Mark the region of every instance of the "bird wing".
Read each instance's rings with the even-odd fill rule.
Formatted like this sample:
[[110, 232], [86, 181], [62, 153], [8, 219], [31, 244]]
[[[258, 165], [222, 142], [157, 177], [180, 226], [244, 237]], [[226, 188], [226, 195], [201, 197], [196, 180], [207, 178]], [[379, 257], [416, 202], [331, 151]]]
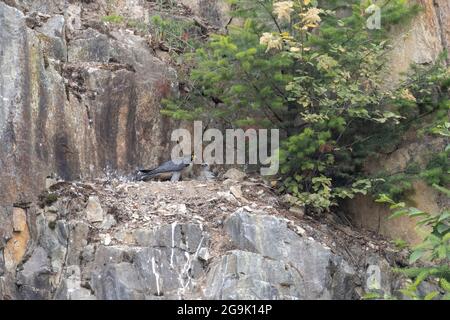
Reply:
[[155, 174], [171, 172], [175, 172], [180, 171], [190, 164], [186, 164], [182, 161], [175, 161], [177, 162], [171, 161], [167, 161], [161, 165], [157, 168], [152, 170], [140, 170], [141, 173], [154, 175]]

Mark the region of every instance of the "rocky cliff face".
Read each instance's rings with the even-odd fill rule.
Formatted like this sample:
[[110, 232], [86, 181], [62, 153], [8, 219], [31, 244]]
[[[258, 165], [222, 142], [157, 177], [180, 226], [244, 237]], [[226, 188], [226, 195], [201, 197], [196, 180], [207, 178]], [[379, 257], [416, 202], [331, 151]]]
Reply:
[[42, 196], [40, 206], [10, 209], [10, 218], [0, 225], [1, 234], [11, 237], [4, 249], [4, 261], [0, 261], [0, 298], [9, 299], [359, 299], [369, 288], [392, 295], [399, 284], [389, 268], [402, 260], [386, 242], [329, 221], [320, 223], [307, 218], [301, 218], [283, 208], [267, 186], [257, 180], [216, 182], [146, 183], [133, 183], [114, 180], [83, 184], [62, 182], [54, 185]]
[[[421, 64], [426, 65], [434, 63], [445, 50], [450, 50], [450, 2], [446, 0], [418, 0], [414, 2], [419, 4], [422, 10], [412, 23], [394, 28], [391, 32], [393, 36], [392, 43], [393, 47], [389, 55], [389, 64], [385, 82], [386, 86], [394, 86], [399, 83], [412, 64]], [[355, 226], [367, 228], [387, 237], [395, 239], [402, 239], [414, 244], [421, 241], [422, 235], [415, 227], [415, 222], [408, 218], [403, 218], [393, 221], [387, 219], [391, 214], [390, 208], [375, 203], [371, 197], [365, 196], [359, 196], [348, 202], [347, 211]], [[424, 168], [432, 155], [443, 150], [448, 142], [441, 138], [419, 137], [415, 132], [409, 132], [395, 151], [391, 150], [386, 154], [381, 154], [371, 159], [367, 164], [367, 171], [373, 173], [379, 170], [395, 173], [404, 172], [407, 166], [412, 163], [418, 163]], [[413, 185], [413, 189], [408, 199], [410, 204], [428, 212], [438, 213], [442, 208], [450, 207], [450, 203], [448, 199], [423, 181], [416, 181]], [[450, 65], [450, 60], [447, 59], [447, 65]]]
[[[44, 177], [53, 173], [67, 180], [98, 176], [108, 170], [126, 171], [138, 165], [153, 165], [169, 150], [168, 138], [173, 124], [159, 115], [160, 99], [175, 91], [177, 87], [175, 71], [155, 56], [144, 37], [134, 34], [132, 30], [118, 29], [101, 22], [101, 18], [111, 13], [113, 4], [109, 1], [0, 1], [0, 68], [2, 72], [0, 85], [0, 203], [11, 203], [33, 195], [44, 186]], [[146, 1], [118, 1], [113, 12], [138, 19], [148, 19]]]
[[450, 22], [448, 18], [450, 15], [450, 3], [446, 0], [414, 0], [420, 6], [422, 11], [414, 20], [412, 24], [396, 27], [392, 32], [394, 37], [392, 41], [394, 47], [390, 56], [391, 64], [386, 83], [390, 85], [397, 83], [401, 77], [401, 74], [407, 71], [412, 63], [423, 64], [432, 64], [443, 51], [450, 48]]
[[[165, 54], [154, 49], [147, 35], [130, 28], [102, 21], [105, 16], [117, 15], [139, 23], [148, 23], [149, 14], [159, 11], [157, 1], [139, 0], [0, 0], [0, 299], [161, 299], [182, 298], [233, 299], [359, 299], [369, 287], [387, 294], [394, 294], [399, 283], [389, 270], [401, 260], [386, 243], [372, 234], [362, 233], [329, 221], [321, 223], [289, 213], [260, 181], [235, 182], [231, 184], [190, 182], [177, 184], [145, 184], [106, 180], [89, 183], [57, 183], [47, 178], [48, 190], [37, 203], [36, 197], [44, 188], [47, 175], [55, 174], [66, 180], [92, 180], [113, 171], [126, 173], [138, 166], [153, 166], [168, 154], [170, 132], [177, 124], [160, 116], [160, 100], [178, 90], [176, 72], [164, 59]], [[392, 56], [392, 82], [413, 62], [430, 64], [449, 43], [449, 4], [447, 0], [420, 0], [426, 10], [410, 28], [393, 31], [399, 35]], [[222, 0], [181, 0], [172, 14], [194, 16], [219, 29], [228, 25], [227, 7]], [[408, 231], [403, 223], [397, 228], [383, 224], [387, 210], [367, 206], [371, 199], [353, 203], [352, 217], [358, 226], [369, 227], [388, 236]], [[403, 150], [417, 150], [408, 142], [395, 155], [404, 155]], [[382, 163], [396, 163], [396, 159], [382, 159]], [[422, 196], [423, 204], [433, 198]]]

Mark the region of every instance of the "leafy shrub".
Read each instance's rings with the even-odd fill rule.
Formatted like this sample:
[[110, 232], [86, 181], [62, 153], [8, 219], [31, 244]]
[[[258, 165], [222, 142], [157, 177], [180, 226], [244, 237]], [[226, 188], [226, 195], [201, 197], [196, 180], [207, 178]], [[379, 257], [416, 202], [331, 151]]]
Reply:
[[[438, 297], [443, 299], [450, 300], [450, 210], [446, 209], [436, 215], [425, 212], [415, 208], [408, 208], [404, 202], [397, 203], [385, 195], [381, 195], [377, 201], [383, 203], [387, 203], [394, 212], [391, 218], [397, 218], [403, 216], [407, 216], [413, 218], [419, 218], [417, 226], [428, 226], [431, 230], [422, 243], [413, 248], [410, 258], [410, 263], [413, 264], [420, 260], [428, 262], [428, 265], [420, 267], [396, 269], [414, 281], [400, 292], [413, 299], [421, 299], [430, 300]], [[427, 280], [436, 280], [440, 287], [440, 291], [427, 292], [425, 295], [421, 295], [418, 289], [421, 283]], [[436, 189], [445, 194], [450, 198], [450, 190], [439, 186], [435, 185]]]
[[[374, 185], [381, 183], [380, 177], [367, 177], [363, 169], [368, 156], [395, 145], [406, 130], [416, 124], [426, 115], [437, 113], [445, 108], [436, 96], [448, 95], [448, 73], [438, 64], [431, 67], [417, 67], [397, 89], [387, 90], [381, 85], [389, 45], [387, 32], [389, 25], [406, 22], [419, 11], [418, 6], [408, 5], [402, 0], [387, 1], [382, 7], [382, 30], [368, 30], [366, 9], [372, 4], [359, 1], [328, 1], [320, 7], [313, 1], [233, 0], [233, 15], [245, 22], [240, 26], [229, 26], [226, 34], [214, 34], [207, 43], [186, 57], [187, 64], [194, 66], [189, 77], [192, 88], [189, 94], [177, 99], [166, 100], [163, 114], [179, 119], [202, 120], [220, 119], [229, 127], [246, 126], [283, 129], [284, 138], [280, 152], [282, 174], [284, 179], [278, 190], [293, 194], [300, 203], [314, 210], [327, 210], [338, 203], [339, 199], [352, 197], [358, 193], [366, 194]], [[437, 181], [438, 172], [431, 169], [425, 174], [430, 181]], [[399, 194], [410, 187], [407, 181], [400, 189], [391, 191]], [[346, 10], [352, 13], [342, 17], [341, 12]]]

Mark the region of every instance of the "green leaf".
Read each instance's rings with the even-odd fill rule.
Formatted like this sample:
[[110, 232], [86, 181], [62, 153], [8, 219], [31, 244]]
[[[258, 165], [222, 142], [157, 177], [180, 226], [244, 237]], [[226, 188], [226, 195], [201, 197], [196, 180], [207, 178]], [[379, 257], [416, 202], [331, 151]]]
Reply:
[[450, 239], [450, 232], [446, 234], [445, 235], [442, 240], [444, 243], [449, 241]]
[[450, 219], [450, 212], [449, 210], [445, 210], [439, 217], [438, 222], [441, 222], [445, 220]]
[[449, 226], [445, 224], [440, 223], [440, 225], [439, 223], [436, 229], [437, 229], [437, 230], [440, 234], [444, 234], [446, 232], [450, 229], [450, 226]]
[[449, 197], [450, 197], [450, 190], [446, 188], [440, 186], [436, 184], [435, 184], [432, 186], [441, 192], [445, 194]]
[[440, 245], [437, 250], [439, 259], [445, 259], [447, 255], [447, 250], [445, 245]]
[[443, 288], [445, 291], [450, 293], [450, 281], [449, 283], [446, 279], [442, 278], [441, 278], [439, 283], [441, 288]]
[[416, 208], [410, 208], [409, 210], [409, 214], [407, 214], [411, 217], [428, 216], [429, 214], [422, 211]]
[[435, 222], [436, 218], [434, 217], [431, 217], [424, 219], [417, 223], [418, 226], [422, 226], [428, 224], [433, 224]]
[[395, 204], [393, 203], [396, 203], [385, 194], [382, 194], [378, 196], [380, 197], [374, 201], [376, 202], [381, 203]]
[[433, 234], [429, 234], [427, 238], [427, 242], [428, 241], [434, 245], [439, 245], [441, 243], [441, 239], [437, 236]]
[[424, 298], [424, 300], [428, 301], [433, 300], [437, 295], [438, 297], [439, 293], [440, 292], [435, 291], [428, 293]]
[[417, 250], [418, 251], [414, 251], [410, 256], [409, 261], [410, 264], [416, 263], [415, 262], [423, 257], [425, 253], [425, 251], [421, 251]]
[[430, 270], [426, 269], [421, 272], [420, 273], [416, 278], [413, 285], [416, 289], [424, 280], [428, 279], [427, 278], [430, 274]]
[[399, 202], [401, 203], [392, 204], [394, 205], [390, 206], [390, 209], [392, 209], [405, 208], [406, 206], [407, 205], [403, 202]]
[[404, 210], [399, 210], [395, 212], [387, 219], [394, 219], [404, 216], [405, 216], [410, 212], [406, 209], [402, 209]]

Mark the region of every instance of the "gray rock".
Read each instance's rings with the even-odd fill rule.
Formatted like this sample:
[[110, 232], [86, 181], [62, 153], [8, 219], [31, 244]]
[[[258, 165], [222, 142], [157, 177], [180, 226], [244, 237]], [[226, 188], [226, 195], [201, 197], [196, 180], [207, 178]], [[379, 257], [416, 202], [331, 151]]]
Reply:
[[34, 12], [32, 11], [41, 12], [47, 14], [53, 14], [61, 12], [64, 10], [64, 2], [59, 0], [19, 0], [18, 3], [22, 3], [23, 7], [26, 7], [29, 11]]
[[17, 287], [15, 281], [16, 280], [11, 277], [5, 276], [0, 276], [0, 300], [13, 300], [20, 299], [20, 296], [17, 290]]
[[53, 178], [46, 178], [45, 183], [45, 189], [48, 189], [57, 183], [57, 180]]
[[61, 15], [57, 15], [50, 17], [43, 26], [38, 28], [39, 31], [44, 34], [50, 37], [61, 38], [63, 38], [64, 34], [65, 18]]
[[[90, 226], [86, 222], [57, 220], [51, 226], [43, 215], [36, 217], [37, 237], [37, 246], [23, 266], [19, 266], [16, 279], [19, 297], [25, 299], [50, 299], [73, 300], [108, 299], [293, 299], [354, 299], [363, 296], [354, 270], [345, 260], [317, 241], [300, 236], [288, 227], [286, 220], [261, 214], [250, 214], [242, 208], [224, 221], [224, 230], [236, 249], [215, 258], [210, 257], [210, 237], [201, 224], [187, 223], [176, 223], [152, 229], [142, 229], [134, 233], [137, 246], [127, 245], [104, 246], [97, 243], [88, 244]], [[367, 259], [367, 263], [380, 266], [387, 273], [390, 266], [375, 256]], [[386, 278], [387, 283], [382, 283], [389, 290], [390, 278]], [[14, 281], [10, 276], [3, 281]]]
[[400, 277], [400, 275], [393, 272], [393, 269], [387, 261], [383, 258], [375, 255], [370, 255], [366, 260], [367, 269], [364, 275], [364, 281], [363, 286], [365, 292], [373, 292], [378, 294], [381, 296], [392, 296], [395, 290], [394, 285]]
[[38, 32], [43, 33], [39, 36], [45, 36], [46, 40], [43, 45], [43, 49], [46, 54], [51, 58], [55, 59], [59, 61], [67, 61], [67, 48], [64, 35], [65, 21], [64, 17], [60, 15], [56, 15], [49, 18], [45, 24], [41, 27], [36, 29]]
[[57, 221], [51, 226], [43, 215], [39, 215], [36, 219], [36, 230], [38, 237], [37, 242], [37, 246], [23, 265], [18, 267], [19, 270], [16, 277], [19, 288], [19, 294], [22, 299], [50, 299], [63, 274], [63, 270], [66, 263], [66, 258], [68, 242], [68, 229], [65, 221]]
[[187, 259], [182, 255], [180, 254], [180, 250], [174, 249], [173, 257], [168, 249], [147, 248], [137, 253], [135, 257], [136, 267], [140, 276], [146, 284], [147, 288], [146, 287], [147, 296], [151, 296], [160, 297], [175, 292], [181, 285], [176, 270], [181, 264], [180, 257]]
[[[242, 211], [233, 215], [225, 221], [225, 229], [238, 249], [257, 253], [263, 256], [290, 264], [303, 275], [308, 275], [308, 280], [303, 283], [304, 289], [307, 294], [306, 299], [344, 299], [353, 295], [355, 285], [351, 285], [356, 280], [356, 275], [347, 262], [332, 253], [330, 249], [315, 241], [301, 237], [287, 227], [286, 222], [276, 217], [249, 214]], [[346, 295], [340, 297], [338, 293]]]
[[[5, 272], [5, 264], [3, 252], [3, 249], [1, 249], [0, 252], [0, 276], [4, 276], [3, 275]], [[1, 294], [0, 296], [1, 298]]]
[[99, 235], [101, 240], [101, 243], [106, 246], [108, 246], [112, 243], [112, 239], [111, 235], [107, 233], [108, 234], [101, 234]]
[[81, 5], [76, 3], [69, 3], [65, 12], [66, 22], [66, 31], [69, 35], [73, 35], [78, 30], [82, 29], [81, 12]]
[[236, 250], [229, 253], [220, 259], [220, 261], [213, 266], [208, 274], [205, 287], [205, 296], [209, 299], [239, 300], [243, 299], [254, 300], [267, 299], [267, 300], [290, 299], [304, 299], [310, 297], [305, 284], [304, 275], [286, 262], [274, 260], [255, 253]]
[[59, 287], [56, 292], [55, 297], [56, 300], [95, 300], [95, 298], [88, 289], [81, 287], [81, 272], [79, 266], [71, 266], [66, 269], [65, 275], [61, 282]]
[[242, 192], [241, 187], [242, 186], [231, 186], [230, 189], [231, 194], [237, 199], [240, 201], [245, 202], [243, 203], [248, 203], [248, 200], [245, 199]]
[[205, 269], [195, 253], [191, 254], [184, 250], [177, 248], [146, 248], [136, 252], [134, 262], [140, 276], [147, 285], [146, 293], [147, 299], [154, 299], [158, 297], [173, 298], [179, 299], [188, 295], [200, 285], [199, 281], [205, 274]]
[[247, 175], [243, 172], [237, 169], [233, 168], [231, 169], [230, 169], [225, 173], [223, 177], [226, 179], [229, 179], [235, 181], [243, 181]]
[[141, 300], [145, 298], [143, 285], [144, 283], [139, 277], [137, 272], [132, 264], [124, 262], [117, 264], [108, 264], [102, 269], [100, 273], [93, 275], [92, 279], [93, 287], [92, 285], [96, 298], [102, 300]]
[[303, 217], [305, 215], [305, 211], [304, 207], [303, 207], [294, 206], [289, 208], [289, 211], [293, 213], [298, 217]]
[[209, 237], [198, 224], [174, 224], [151, 230], [142, 229], [134, 233], [137, 244], [141, 247], [117, 246], [100, 246], [96, 252], [92, 270], [91, 283], [97, 297], [101, 299], [102, 293], [98, 294], [96, 290], [102, 290], [98, 280], [106, 274], [111, 274], [115, 277], [121, 277], [111, 271], [111, 267], [127, 263], [134, 267], [133, 272], [137, 272], [137, 277], [146, 285], [138, 289], [128, 288], [126, 292], [135, 292], [130, 296], [144, 294], [146, 299], [178, 299], [182, 297], [191, 297], [195, 296], [194, 292], [200, 290], [201, 280], [205, 275], [206, 270], [204, 264], [199, 257], [200, 252], [204, 252], [209, 244]]
[[48, 207], [45, 207], [45, 212], [53, 214], [57, 217], [58, 210], [57, 206], [53, 205], [52, 205]]
[[91, 244], [89, 244], [83, 248], [81, 255], [81, 258], [83, 262], [92, 262], [95, 258], [95, 246]]
[[110, 229], [115, 226], [117, 222], [116, 221], [113, 215], [109, 214], [107, 214], [100, 228], [104, 230], [106, 230]]
[[29, 259], [23, 266], [23, 270], [18, 272], [16, 281], [19, 286], [19, 292], [22, 299], [29, 300], [33, 300], [50, 299], [51, 297], [53, 275], [51, 264], [49, 260], [48, 255], [45, 249], [41, 247], [37, 247]]
[[224, 29], [230, 21], [230, 13], [229, 15], [230, 8], [229, 4], [225, 1], [221, 0], [180, 0], [180, 2], [187, 6], [197, 15], [201, 17], [210, 24], [215, 27], [220, 29]]
[[42, 215], [37, 218], [37, 222], [38, 228], [40, 234], [38, 244], [45, 250], [47, 255], [50, 259], [51, 269], [53, 273], [60, 275], [65, 264], [69, 238], [69, 229], [66, 221], [61, 220], [56, 222], [53, 226], [49, 226], [48, 220], [46, 220]]
[[139, 248], [130, 247], [126, 246], [106, 246], [100, 245], [97, 249], [95, 253], [94, 264], [94, 268], [97, 272], [108, 264], [118, 264], [122, 262], [132, 262], [133, 256], [134, 254]]
[[101, 222], [103, 221], [103, 218], [104, 212], [100, 203], [100, 199], [96, 196], [90, 196], [87, 204], [85, 212], [86, 212], [86, 217], [88, 221], [92, 223]]
[[12, 207], [0, 206], [0, 251], [5, 246], [7, 242], [12, 236], [13, 229], [12, 222]]
[[[114, 238], [119, 241], [123, 244], [131, 245], [135, 245], [136, 244], [135, 235], [141, 231], [123, 230], [122, 228], [114, 233]], [[141, 241], [146, 241], [144, 240], [143, 240]]]
[[81, 263], [80, 259], [88, 243], [89, 225], [84, 222], [78, 221], [72, 221], [69, 227], [70, 229], [70, 238], [67, 255], [66, 262], [67, 266], [79, 266]]
[[199, 250], [198, 254], [198, 258], [202, 261], [207, 262], [212, 258], [209, 252], [208, 248], [203, 247]]
[[134, 234], [136, 241], [139, 246], [162, 247], [177, 248], [188, 251], [190, 253], [195, 253], [203, 246], [207, 245], [209, 240], [207, 235], [203, 234], [203, 231], [200, 225], [196, 224], [175, 224], [163, 226], [154, 230], [143, 229], [137, 230]]

